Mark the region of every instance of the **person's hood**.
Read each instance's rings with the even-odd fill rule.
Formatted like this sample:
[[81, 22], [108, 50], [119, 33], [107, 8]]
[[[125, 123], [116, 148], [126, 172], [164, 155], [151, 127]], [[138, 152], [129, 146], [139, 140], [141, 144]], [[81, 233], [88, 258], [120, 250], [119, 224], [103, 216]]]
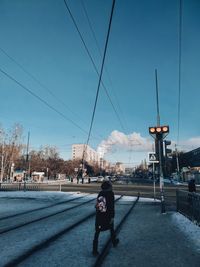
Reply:
[[102, 190], [105, 191], [112, 191], [112, 185], [110, 181], [103, 181], [102, 185], [101, 186]]

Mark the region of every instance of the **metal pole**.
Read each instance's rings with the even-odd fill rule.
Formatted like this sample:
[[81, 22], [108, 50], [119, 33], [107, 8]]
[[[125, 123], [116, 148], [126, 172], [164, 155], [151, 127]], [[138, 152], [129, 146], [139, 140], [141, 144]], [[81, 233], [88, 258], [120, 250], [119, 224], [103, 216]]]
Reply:
[[155, 73], [156, 85], [156, 96], [157, 110], [157, 126], [160, 126], [160, 118], [159, 105], [159, 101], [158, 88], [158, 84], [157, 73], [157, 69], [155, 69]]
[[161, 137], [158, 141], [159, 149], [159, 161], [160, 177], [160, 186], [161, 202], [161, 213], [165, 213], [165, 209], [164, 194], [164, 188], [163, 190], [164, 186], [163, 176], [162, 163], [161, 147], [162, 142], [162, 138]]
[[81, 172], [82, 185], [84, 182], [84, 175], [83, 177], [84, 173], [83, 174], [84, 170], [85, 163], [84, 165], [85, 159], [85, 153], [87, 153], [87, 144], [84, 144], [83, 149], [82, 164], [82, 174]]
[[2, 146], [2, 150], [1, 163], [1, 176], [0, 181], [2, 184], [4, 172], [4, 142], [3, 140]]
[[[161, 134], [161, 137], [158, 138], [158, 142], [159, 158], [159, 164], [160, 180], [160, 186], [161, 202], [161, 212], [164, 213], [165, 213], [165, 208], [164, 197], [164, 193], [163, 186], [164, 188], [163, 177], [162, 162], [161, 147], [162, 141], [163, 139]], [[157, 70], [156, 68], [155, 70], [156, 87], [156, 95], [157, 111], [157, 126], [160, 126], [160, 119], [159, 104], [159, 100], [158, 87]]]
[[153, 183], [154, 197], [154, 202], [155, 200], [155, 166], [153, 161]]
[[175, 145], [176, 158], [177, 168], [177, 172], [178, 182], [180, 179], [180, 170], [179, 163], [178, 152], [176, 144]]
[[26, 180], [28, 171], [28, 167], [29, 157], [28, 159], [29, 155], [29, 146], [30, 132], [28, 132], [27, 148], [26, 155], [26, 163], [24, 177], [24, 192], [26, 189]]

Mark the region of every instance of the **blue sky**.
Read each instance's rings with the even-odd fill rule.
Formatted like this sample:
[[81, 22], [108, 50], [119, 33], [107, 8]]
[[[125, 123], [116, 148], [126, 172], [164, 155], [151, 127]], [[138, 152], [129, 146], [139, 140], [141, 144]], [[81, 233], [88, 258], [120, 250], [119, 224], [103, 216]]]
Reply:
[[[88, 137], [80, 128], [87, 132], [89, 128], [98, 81], [98, 77], [86, 52], [62, 0], [14, 0], [0, 0], [0, 68], [37, 95], [80, 127], [79, 128], [46, 106], [0, 72], [0, 92], [1, 104], [0, 121], [3, 127], [8, 129], [15, 123], [20, 123], [24, 129], [24, 141], [29, 130], [31, 134], [31, 147], [36, 149], [43, 145], [47, 144], [58, 147], [62, 156], [66, 159], [71, 158], [71, 143], [84, 143]], [[113, 162], [118, 161], [136, 164], [145, 158], [150, 148], [145, 144], [153, 141], [148, 132], [148, 127], [156, 125], [155, 69], [158, 70], [161, 124], [168, 124], [170, 128], [169, 140], [177, 141], [178, 80], [179, 14], [179, 0], [117, 0], [115, 7], [105, 65], [106, 69], [103, 74], [103, 81], [123, 124], [123, 129], [102, 87], [100, 91], [91, 138], [89, 145], [96, 149], [103, 140], [107, 140], [113, 131], [122, 132], [125, 137], [137, 132], [142, 145], [138, 146], [134, 144], [130, 147], [116, 143], [105, 157]], [[182, 64], [181, 97], [180, 136], [180, 149], [191, 149], [200, 146], [200, 115], [199, 111], [200, 63], [200, 0], [182, 0], [183, 9], [182, 18]], [[68, 0], [68, 4], [98, 69], [100, 69], [102, 57], [100, 55], [85, 15], [82, 2], [86, 9], [98, 42], [99, 47], [103, 52], [112, 2], [107, 0]], [[3, 53], [1, 48], [28, 72], [37, 79], [39, 83], [34, 80], [9, 58]]]

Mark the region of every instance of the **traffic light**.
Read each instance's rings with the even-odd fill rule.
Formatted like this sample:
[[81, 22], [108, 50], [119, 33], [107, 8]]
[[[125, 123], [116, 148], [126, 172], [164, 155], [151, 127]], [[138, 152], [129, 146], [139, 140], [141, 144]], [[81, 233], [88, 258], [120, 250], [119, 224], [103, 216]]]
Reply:
[[167, 148], [167, 146], [171, 145], [171, 141], [165, 140], [164, 139], [165, 153], [165, 157], [167, 157], [169, 156], [167, 155], [172, 153], [172, 149]]
[[149, 127], [149, 133], [152, 134], [162, 134], [169, 133], [169, 126], [157, 126], [155, 127]]

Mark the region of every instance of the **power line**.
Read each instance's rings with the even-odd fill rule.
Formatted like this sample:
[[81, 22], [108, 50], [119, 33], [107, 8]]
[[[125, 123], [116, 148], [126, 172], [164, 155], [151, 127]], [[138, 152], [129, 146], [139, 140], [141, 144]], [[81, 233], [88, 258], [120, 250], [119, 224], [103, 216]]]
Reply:
[[72, 110], [61, 100], [46, 86], [42, 83], [32, 74], [27, 70], [17, 61], [12, 57], [3, 49], [0, 46], [0, 51], [4, 54], [13, 62], [25, 73], [38, 84], [39, 84], [39, 86], [46, 90], [49, 94], [66, 108], [73, 114], [79, 118], [79, 116]]
[[26, 91], [37, 99], [48, 107], [55, 112], [61, 116], [66, 120], [71, 122], [72, 124], [78, 128], [83, 132], [86, 134], [88, 134], [89, 133], [72, 120], [66, 116], [58, 110], [51, 105], [45, 100], [33, 92], [25, 86], [10, 75], [7, 72], [3, 71], [0, 67], [0, 72], [2, 73], [11, 80], [13, 81]]
[[[69, 14], [78, 33], [81, 40], [88, 55], [91, 61], [96, 73], [97, 73], [98, 77], [100, 76], [99, 72], [97, 68], [93, 58], [89, 50], [83, 37], [75, 20], [74, 16], [73, 16], [71, 11], [66, 1], [67, 0], [64, 0], [64, 3]], [[105, 85], [101, 79], [101, 83], [108, 98], [115, 113], [123, 130], [125, 131], [125, 130], [122, 124], [121, 119], [120, 119], [118, 114], [115, 108], [113, 103], [112, 102], [111, 98], [105, 86]]]
[[92, 24], [89, 18], [87, 11], [85, 7], [84, 1], [82, 0], [81, 1], [81, 3], [86, 17], [91, 31], [97, 47], [98, 49], [99, 55], [102, 56], [102, 53], [96, 37], [95, 33], [93, 29]]
[[101, 68], [100, 73], [97, 89], [95, 101], [93, 111], [90, 127], [88, 135], [87, 144], [88, 145], [92, 129], [94, 118], [96, 110], [96, 109], [98, 98], [100, 87], [103, 71], [104, 66], [105, 62], [105, 59], [107, 50], [108, 42], [110, 34], [112, 20], [115, 3], [115, 0], [113, 0], [111, 12], [109, 24], [107, 33], [105, 46], [103, 56]]
[[[102, 53], [96, 36], [95, 32], [92, 26], [92, 24], [89, 17], [88, 13], [83, 0], [81, 0], [81, 2], [84, 12], [85, 16], [86, 16], [89, 27], [92, 33], [92, 35], [94, 39], [100, 56], [102, 57]], [[118, 113], [115, 108], [114, 105], [112, 105], [118, 119], [123, 130], [125, 131], [124, 126], [124, 125], [121, 120], [120, 115], [119, 117]], [[113, 88], [114, 88], [113, 85], [110, 75], [106, 67], [106, 66], [104, 67], [110, 83], [113, 90]], [[118, 100], [117, 96], [115, 92], [115, 90], [114, 89], [113, 91], [116, 101], [120, 110], [121, 114], [123, 114]], [[110, 102], [112, 102], [111, 99]], [[124, 120], [125, 122], [125, 119]]]
[[[110, 34], [112, 20], [115, 3], [115, 0], [113, 0], [112, 5], [110, 17], [108, 29], [106, 37], [106, 40], [104, 50], [101, 67], [98, 83], [96, 94], [95, 101], [93, 109], [91, 121], [90, 126], [86, 143], [85, 143], [83, 148], [82, 163], [82, 184], [83, 182], [83, 178], [84, 166], [85, 154], [87, 147], [89, 143], [90, 138], [93, 125], [96, 109], [99, 93], [101, 82], [103, 72], [105, 61], [106, 54], [107, 50], [108, 42]], [[65, 0], [64, 1], [66, 4]], [[96, 69], [96, 66], [95, 67]]]
[[[40, 86], [50, 93], [54, 98], [55, 99], [68, 109], [70, 112], [80, 118], [77, 114], [70, 109], [65, 103], [58, 98], [57, 97], [55, 94], [42, 83], [32, 74], [27, 70], [18, 62], [12, 57], [3, 49], [0, 46], [0, 51], [2, 51], [2, 53], [3, 53], [12, 61], [21, 69], [22, 69], [24, 73], [25, 73], [35, 81]], [[95, 134], [99, 136], [99, 140], [101, 138], [102, 140], [103, 136], [99, 134]], [[83, 122], [86, 124], [86, 123], [84, 120]], [[97, 139], [96, 137], [95, 139]]]

